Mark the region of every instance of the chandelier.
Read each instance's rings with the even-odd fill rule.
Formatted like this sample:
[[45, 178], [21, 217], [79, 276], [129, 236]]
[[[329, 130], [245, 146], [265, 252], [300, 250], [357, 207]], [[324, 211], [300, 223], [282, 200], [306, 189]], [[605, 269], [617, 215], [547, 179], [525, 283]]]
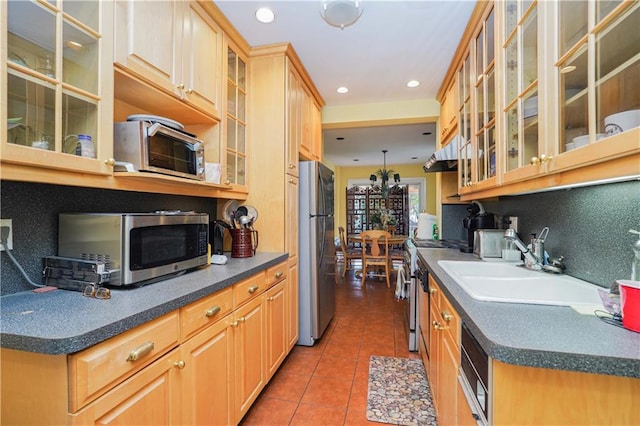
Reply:
[[320, 12], [321, 16], [329, 25], [340, 28], [342, 30], [346, 27], [352, 25], [359, 19], [363, 12], [360, 1], [354, 0], [324, 0], [322, 3], [322, 8]]
[[400, 182], [400, 175], [392, 170], [391, 169], [387, 170], [386, 167], [386, 154], [389, 150], [382, 150], [383, 156], [383, 168], [379, 169], [373, 174], [370, 175], [371, 186], [375, 186], [378, 176], [381, 180], [381, 190], [383, 197], [386, 197], [388, 190], [388, 184], [391, 177], [393, 177], [393, 180], [396, 184]]

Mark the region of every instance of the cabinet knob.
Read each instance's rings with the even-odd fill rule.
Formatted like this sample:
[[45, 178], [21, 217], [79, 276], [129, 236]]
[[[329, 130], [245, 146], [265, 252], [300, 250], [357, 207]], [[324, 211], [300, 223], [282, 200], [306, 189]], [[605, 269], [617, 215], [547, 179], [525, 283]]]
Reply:
[[109, 166], [113, 167], [115, 164], [115, 160], [114, 158], [110, 158], [105, 160], [104, 159], [104, 163], [108, 166]]
[[193, 89], [191, 88], [188, 89], [184, 92], [187, 94], [191, 94], [193, 93]]
[[227, 179], [225, 182], [226, 185], [231, 185], [231, 181]]
[[259, 288], [259, 286], [255, 285], [250, 287], [249, 286], [248, 291], [251, 295], [252, 294], [258, 290]]
[[242, 323], [246, 322], [246, 318], [245, 317], [241, 317], [237, 319], [237, 322]]
[[230, 325], [233, 327], [237, 327], [239, 326], [239, 322], [236, 320], [237, 321], [233, 321]]
[[437, 320], [436, 322], [435, 319], [432, 323], [434, 330], [440, 330], [440, 325]]
[[295, 167], [295, 165], [290, 163], [288, 166], [289, 169], [294, 169]]
[[127, 362], [136, 361], [149, 353], [154, 349], [154, 342], [147, 342], [132, 350], [129, 354], [126, 360]]
[[553, 156], [544, 154], [542, 154], [538, 157], [535, 157], [535, 156], [531, 158], [530, 163], [533, 165], [537, 165], [549, 162], [553, 159]]
[[280, 278], [285, 274], [281, 271], [280, 271], [275, 274], [275, 278], [278, 279]]
[[275, 299], [275, 297], [271, 296], [272, 297], [268, 297], [266, 300], [270, 302], [274, 301]]
[[444, 311], [442, 312], [441, 313], [441, 317], [442, 317], [444, 321], [449, 322], [453, 319], [453, 315], [445, 311]]
[[181, 83], [177, 85], [177, 87], [179, 90], [183, 90], [185, 86], [183, 85], [185, 84]]
[[437, 293], [437, 289], [435, 288], [430, 288], [429, 291], [430, 294], [433, 295], [436, 293]]
[[184, 369], [186, 364], [185, 363], [183, 360], [181, 360], [176, 362], [175, 361], [174, 366], [178, 369], [180, 370]]
[[221, 307], [218, 305], [215, 306], [209, 309], [205, 312], [205, 316], [208, 317], [212, 317], [214, 316], [221, 311]]

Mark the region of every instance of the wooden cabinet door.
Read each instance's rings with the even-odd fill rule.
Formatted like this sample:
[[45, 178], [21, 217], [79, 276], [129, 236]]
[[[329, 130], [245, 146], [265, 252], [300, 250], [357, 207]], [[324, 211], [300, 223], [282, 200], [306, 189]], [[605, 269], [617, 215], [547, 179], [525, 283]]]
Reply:
[[290, 260], [289, 267], [289, 271], [286, 283], [287, 288], [285, 294], [286, 305], [285, 303], [287, 319], [286, 317], [287, 336], [286, 334], [287, 346], [287, 352], [292, 349], [297, 342], [299, 337], [299, 291], [298, 284], [299, 280], [298, 267], [298, 263]]
[[205, 110], [215, 116], [219, 116], [218, 110], [221, 96], [221, 60], [224, 56], [222, 52], [222, 32], [198, 3], [188, 3], [184, 18], [183, 31], [183, 40], [182, 45], [184, 49], [181, 62], [182, 69], [180, 85], [184, 85], [183, 92], [183, 98], [192, 104]]
[[264, 297], [259, 297], [250, 301], [235, 312], [233, 326], [234, 324], [235, 376], [236, 423], [244, 416], [265, 385], [266, 370], [265, 353], [266, 341], [265, 324]]
[[301, 127], [302, 123], [301, 108], [302, 91], [300, 78], [290, 62], [287, 59], [287, 73], [286, 112], [287, 120], [286, 151], [286, 159], [285, 163], [286, 169], [286, 173], [298, 177], [298, 166], [297, 168], [301, 135], [302, 134]]
[[450, 333], [441, 333], [440, 359], [438, 385], [439, 402], [438, 419], [438, 425], [457, 425], [457, 398], [459, 358], [459, 348], [455, 347], [455, 343], [450, 337]]
[[180, 47], [179, 41], [182, 37], [182, 3], [173, 1], [161, 2], [143, 2], [135, 0], [115, 1], [115, 62], [170, 92], [176, 92], [177, 77], [175, 72], [182, 72], [175, 66], [181, 63], [181, 50], [174, 49], [174, 43]]
[[429, 369], [429, 381], [432, 392], [435, 407], [439, 413], [440, 407], [439, 378], [440, 373], [441, 345], [442, 335], [441, 331], [436, 328], [439, 324], [438, 320], [439, 316], [439, 308], [433, 303], [431, 303], [430, 322], [431, 330], [429, 334]]
[[182, 424], [180, 404], [180, 370], [175, 366], [179, 359], [179, 350], [175, 349], [138, 373], [122, 383], [74, 415], [70, 415], [70, 425], [134, 425], [175, 425]]
[[285, 206], [286, 210], [285, 227], [286, 241], [285, 249], [289, 254], [289, 258], [291, 259], [295, 258], [297, 262], [298, 250], [298, 239], [299, 235], [298, 228], [299, 201], [298, 188], [298, 179], [287, 175], [287, 181]]
[[285, 317], [287, 278], [285, 279], [268, 290], [265, 295], [266, 335], [267, 338], [266, 343], [267, 379], [272, 376], [283, 361], [286, 354], [286, 340], [287, 334]]
[[215, 323], [181, 345], [181, 362], [182, 385], [180, 392], [182, 399], [183, 415], [182, 419], [183, 424], [200, 425], [222, 425], [234, 423], [233, 400], [234, 369], [233, 348], [233, 334], [230, 325], [233, 316], [229, 315]]

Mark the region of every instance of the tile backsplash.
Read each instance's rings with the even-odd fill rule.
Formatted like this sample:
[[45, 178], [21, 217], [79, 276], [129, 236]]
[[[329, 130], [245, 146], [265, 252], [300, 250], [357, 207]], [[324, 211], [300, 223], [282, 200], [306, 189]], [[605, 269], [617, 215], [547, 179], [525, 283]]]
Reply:
[[[211, 221], [216, 217], [217, 199], [121, 191], [41, 184], [1, 181], [1, 219], [13, 219], [13, 233], [14, 249], [12, 253], [25, 270], [33, 282], [41, 283], [42, 257], [57, 254], [58, 212], [147, 212], [161, 210], [171, 210], [196, 211], [210, 214]], [[5, 253], [0, 253], [0, 294], [4, 295], [27, 290], [31, 288]]]
[[[608, 288], [616, 279], [629, 279], [631, 275], [631, 265], [633, 257], [632, 246], [637, 237], [627, 231], [631, 229], [640, 230], [640, 182], [635, 181], [561, 190], [518, 196], [501, 197], [496, 201], [481, 201], [486, 211], [499, 216], [517, 216], [519, 221], [518, 226], [518, 235], [528, 245], [532, 233], [538, 234], [545, 226], [551, 228], [545, 242], [545, 249], [551, 257], [564, 256], [567, 268], [566, 273], [577, 278]], [[443, 238], [466, 238], [466, 231], [462, 225], [462, 219], [467, 215], [466, 206], [443, 206], [443, 215], [448, 215], [447, 219], [442, 221], [442, 229]]]

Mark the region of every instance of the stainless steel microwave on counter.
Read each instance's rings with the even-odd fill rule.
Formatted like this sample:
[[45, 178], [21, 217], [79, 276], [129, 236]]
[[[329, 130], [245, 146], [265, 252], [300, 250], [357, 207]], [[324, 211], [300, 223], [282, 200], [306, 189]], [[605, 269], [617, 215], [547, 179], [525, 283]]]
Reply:
[[114, 157], [118, 163], [128, 163], [134, 171], [152, 172], [199, 180], [205, 180], [204, 144], [193, 135], [167, 126], [157, 122], [143, 121], [128, 121], [114, 124]]
[[58, 251], [60, 256], [107, 262], [111, 275], [110, 285], [128, 286], [154, 280], [169, 274], [173, 274], [206, 264], [208, 259], [208, 233], [209, 215], [205, 213], [174, 211], [146, 213], [59, 213], [59, 224]]

